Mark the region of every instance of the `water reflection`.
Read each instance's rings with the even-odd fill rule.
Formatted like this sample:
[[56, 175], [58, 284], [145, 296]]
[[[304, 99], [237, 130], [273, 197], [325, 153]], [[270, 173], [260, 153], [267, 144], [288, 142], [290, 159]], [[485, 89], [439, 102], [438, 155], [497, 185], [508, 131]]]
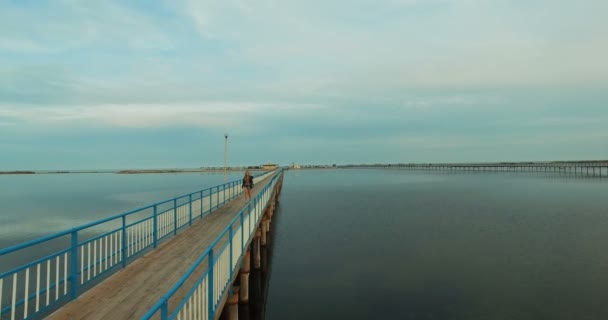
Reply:
[[[90, 174], [46, 174], [24, 175], [0, 175], [0, 182], [0, 244], [1, 248], [54, 233], [62, 231], [160, 201], [224, 183], [223, 173], [140, 174], [136, 175], [128, 175], [105, 173], [94, 173]], [[232, 172], [228, 176], [228, 182], [242, 178], [242, 173]]]
[[276, 230], [272, 282], [264, 311], [265, 319], [442, 319], [458, 320], [473, 319], [495, 320], [504, 319], [530, 320], [541, 319], [608, 319], [608, 307], [602, 300], [608, 293], [608, 274], [604, 271], [608, 263], [608, 196], [608, 179], [586, 178], [576, 175], [527, 172], [476, 172], [352, 169], [287, 172], [283, 186], [281, 223]]

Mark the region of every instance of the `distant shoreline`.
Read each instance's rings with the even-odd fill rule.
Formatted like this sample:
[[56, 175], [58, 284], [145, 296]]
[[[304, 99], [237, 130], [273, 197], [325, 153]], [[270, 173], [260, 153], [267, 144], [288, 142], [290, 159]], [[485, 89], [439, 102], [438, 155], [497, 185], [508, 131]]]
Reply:
[[[150, 174], [173, 173], [222, 173], [224, 169], [128, 169], [126, 170], [98, 170], [76, 171], [59, 170], [55, 171], [27, 171], [23, 170], [9, 171], [0, 171], [0, 175], [20, 175], [43, 174], [87, 174], [96, 173], [119, 174]], [[226, 172], [241, 172], [247, 170], [247, 168], [227, 168]], [[248, 170], [257, 171], [263, 171], [263, 169], [251, 168]]]
[[[369, 164], [313, 165], [300, 165], [297, 167], [289, 167], [290, 170], [330, 169], [370, 168], [388, 168], [395, 169], [402, 168], [434, 166], [505, 166], [552, 165], [576, 165], [585, 164], [604, 167], [608, 165], [608, 160], [575, 160], [571, 161], [551, 161], [505, 162], [467, 163], [391, 163], [384, 164], [382, 163]], [[192, 168], [150, 169], [126, 169], [106, 170], [102, 169], [94, 170], [39, 170], [41, 171], [23, 170], [0, 171], [0, 175], [20, 175], [43, 174], [74, 174], [97, 173], [124, 174], [149, 174], [180, 173], [222, 173], [225, 169], [216, 167], [210, 168]], [[251, 167], [233, 167], [231, 168], [226, 168], [226, 172], [242, 172], [246, 170], [259, 171], [265, 171], [264, 169]]]
[[0, 171], [0, 174], [9, 175], [14, 175], [31, 174], [36, 174], [36, 172], [32, 171]]
[[[195, 173], [200, 172], [204, 173], [211, 172], [217, 172], [219, 173], [225, 171], [222, 169], [136, 169], [132, 170], [122, 170], [114, 172], [117, 174], [145, 174], [168, 173]], [[226, 171], [228, 172], [243, 171], [247, 169], [228, 169]], [[249, 169], [252, 170], [262, 170], [260, 169]]]

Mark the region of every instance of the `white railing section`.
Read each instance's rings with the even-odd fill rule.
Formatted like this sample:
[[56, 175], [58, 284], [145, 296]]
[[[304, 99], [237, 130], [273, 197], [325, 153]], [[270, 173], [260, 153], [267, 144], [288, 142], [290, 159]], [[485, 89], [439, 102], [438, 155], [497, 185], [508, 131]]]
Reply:
[[122, 239], [122, 231], [115, 231], [90, 240], [86, 241], [79, 246], [80, 250], [80, 284], [82, 285], [94, 278], [98, 275], [114, 267], [122, 261], [122, 247], [121, 243]]
[[[234, 233], [233, 231], [232, 243], [237, 244], [237, 245], [232, 246], [232, 257], [240, 257], [242, 253], [243, 249], [243, 247], [242, 249], [244, 239], [243, 239], [241, 226], [239, 225], [235, 230], [233, 226]], [[232, 263], [231, 268], [233, 269], [237, 266], [238, 260], [239, 259], [232, 259]]]

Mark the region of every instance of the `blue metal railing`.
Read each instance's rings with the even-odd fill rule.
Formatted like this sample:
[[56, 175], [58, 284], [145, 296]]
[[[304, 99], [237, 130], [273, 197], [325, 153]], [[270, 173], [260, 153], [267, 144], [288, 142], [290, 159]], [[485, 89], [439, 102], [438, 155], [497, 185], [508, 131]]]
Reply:
[[[192, 222], [205, 216], [241, 194], [241, 180], [234, 181], [156, 203], [120, 214], [0, 250], [0, 318], [25, 319], [43, 315], [76, 298], [84, 291], [118, 270], [126, 266], [144, 253], [157, 247], [159, 243], [175, 235], [181, 230], [190, 226]], [[268, 172], [254, 178], [254, 181], [260, 181], [275, 172]]]
[[282, 175], [284, 170], [280, 170], [255, 198], [251, 200], [237, 215], [180, 279], [141, 319], [161, 318], [161, 320], [172, 319], [213, 319], [217, 315], [219, 304], [229, 291], [229, 286], [238, 269], [238, 263], [245, 252], [245, 248], [256, 231], [256, 227], [261, 219], [271, 199], [274, 188]]

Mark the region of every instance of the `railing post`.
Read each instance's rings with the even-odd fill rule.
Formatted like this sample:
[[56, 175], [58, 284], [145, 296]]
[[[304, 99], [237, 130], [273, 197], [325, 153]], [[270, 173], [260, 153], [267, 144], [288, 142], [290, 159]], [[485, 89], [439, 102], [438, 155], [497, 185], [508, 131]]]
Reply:
[[156, 203], [153, 207], [153, 247], [156, 248], [157, 248], [158, 242], [158, 230], [157, 232], [158, 226], [158, 221], [157, 206]]
[[209, 271], [208, 276], [209, 279], [208, 284], [208, 302], [209, 310], [208, 319], [213, 319], [214, 311], [214, 274], [213, 270], [214, 250], [212, 247], [209, 252], [208, 261], [208, 267]]
[[192, 194], [189, 194], [189, 224], [191, 227], [192, 223]]
[[174, 233], [175, 236], [177, 232], [177, 202], [175, 197], [173, 202], [174, 206]]
[[168, 318], [168, 303], [167, 299], [165, 299], [162, 304], [161, 307], [161, 320], [167, 320]]
[[232, 274], [233, 266], [232, 268], [233, 258], [233, 231], [232, 222], [229, 227], [229, 231], [230, 247], [230, 255], [229, 259], [230, 261], [229, 266], [229, 270], [230, 278], [228, 279], [232, 279]]
[[203, 213], [203, 190], [201, 190], [200, 193], [200, 215], [202, 219]]
[[121, 256], [122, 264], [123, 268], [126, 267], [127, 259], [127, 246], [126, 221], [126, 217], [124, 214], [122, 217], [122, 258]]
[[210, 206], [209, 213], [211, 213], [213, 208], [213, 201], [212, 203], [213, 197], [213, 187], [209, 188], [209, 194], [210, 202]]
[[216, 208], [219, 208], [219, 186], [216, 186]]
[[244, 213], [243, 215], [244, 210], [241, 210], [240, 214], [241, 230], [241, 254], [244, 254]]
[[248, 218], [248, 223], [249, 225], [248, 232], [249, 230], [248, 241], [250, 237], [252, 232], [251, 217], [251, 202], [248, 202], [247, 208]]
[[70, 266], [71, 270], [70, 274], [71, 286], [70, 290], [71, 292], [71, 301], [77, 298], [79, 294], [79, 289], [80, 285], [78, 279], [79, 270], [78, 269], [78, 230], [73, 230], [71, 234], [71, 264]]

